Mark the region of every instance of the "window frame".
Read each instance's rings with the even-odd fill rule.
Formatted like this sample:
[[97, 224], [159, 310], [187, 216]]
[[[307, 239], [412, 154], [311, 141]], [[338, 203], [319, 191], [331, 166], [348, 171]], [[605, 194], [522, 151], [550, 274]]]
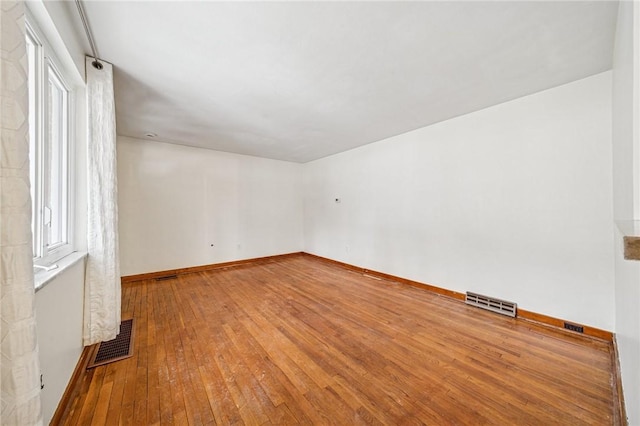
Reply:
[[[56, 55], [50, 44], [38, 26], [37, 22], [27, 11], [25, 21], [26, 37], [35, 47], [33, 76], [29, 71], [29, 76], [36, 80], [29, 84], [29, 101], [36, 104], [29, 107], [30, 157], [35, 164], [35, 173], [30, 173], [34, 178], [32, 185], [32, 219], [34, 264], [38, 270], [51, 265], [74, 251], [75, 205], [75, 117], [75, 90]], [[48, 244], [48, 227], [45, 223], [44, 210], [48, 203], [47, 179], [51, 172], [51, 165], [48, 153], [51, 141], [49, 114], [50, 101], [49, 96], [50, 74], [62, 90], [64, 107], [61, 114], [62, 134], [60, 160], [62, 182], [58, 190], [62, 192], [62, 200], [60, 208], [63, 219], [60, 225], [61, 241], [52, 246]], [[35, 153], [30, 152], [35, 144]], [[31, 93], [32, 86], [35, 90]], [[31, 137], [35, 138], [32, 143]]]

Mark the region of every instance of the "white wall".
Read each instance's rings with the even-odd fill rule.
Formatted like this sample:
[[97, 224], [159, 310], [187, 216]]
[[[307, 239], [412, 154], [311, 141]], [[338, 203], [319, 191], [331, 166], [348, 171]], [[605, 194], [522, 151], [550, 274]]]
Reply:
[[517, 302], [521, 308], [609, 330], [614, 329], [611, 146], [611, 72], [605, 73], [306, 164], [305, 173], [305, 251], [321, 256], [462, 292], [469, 290]]
[[83, 349], [82, 339], [83, 317], [83, 307], [85, 261], [83, 260], [70, 267], [42, 288], [36, 294], [36, 310], [37, 330], [41, 369], [43, 376], [44, 387], [41, 392], [44, 424], [48, 424], [52, 417], [75, 368]]
[[301, 165], [293, 163], [123, 137], [118, 137], [118, 172], [121, 272], [123, 276], [135, 274], [302, 251], [302, 222]]
[[638, 181], [640, 154], [640, 142], [638, 134], [638, 125], [640, 110], [638, 103], [638, 86], [640, 82], [640, 67], [638, 66], [640, 42], [640, 8], [637, 2], [620, 2], [614, 53], [613, 80], [613, 170], [614, 216], [617, 222], [615, 246], [615, 289], [616, 311], [616, 337], [617, 338], [627, 413], [630, 425], [640, 425], [640, 342], [640, 262], [624, 260], [622, 236], [627, 235], [640, 235], [640, 227], [637, 222], [640, 217], [639, 207], [640, 199]]

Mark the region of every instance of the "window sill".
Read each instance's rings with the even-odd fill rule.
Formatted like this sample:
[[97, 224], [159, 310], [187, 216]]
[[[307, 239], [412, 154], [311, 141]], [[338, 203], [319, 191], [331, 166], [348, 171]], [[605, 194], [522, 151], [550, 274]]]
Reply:
[[35, 286], [35, 291], [36, 293], [45, 286], [66, 270], [86, 258], [88, 254], [85, 252], [74, 252], [55, 262], [59, 267], [50, 271], [37, 271], [34, 276]]

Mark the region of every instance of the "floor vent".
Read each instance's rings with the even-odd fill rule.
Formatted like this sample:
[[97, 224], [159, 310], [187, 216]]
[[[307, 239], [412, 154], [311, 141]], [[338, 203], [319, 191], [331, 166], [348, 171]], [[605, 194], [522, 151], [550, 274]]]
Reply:
[[169, 275], [155, 278], [156, 281], [163, 281], [168, 280], [177, 279], [177, 275], [175, 274], [171, 275]]
[[465, 303], [508, 316], [515, 317], [517, 312], [517, 304], [515, 303], [502, 300], [474, 293], [466, 292]]
[[129, 319], [121, 322], [120, 328], [120, 332], [115, 339], [101, 343], [89, 362], [87, 369], [93, 368], [102, 365], [131, 357], [133, 354], [133, 319]]

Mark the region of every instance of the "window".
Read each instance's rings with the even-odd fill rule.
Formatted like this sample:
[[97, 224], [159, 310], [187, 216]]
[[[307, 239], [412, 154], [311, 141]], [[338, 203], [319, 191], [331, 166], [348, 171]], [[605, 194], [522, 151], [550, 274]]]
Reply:
[[55, 262], [73, 251], [71, 230], [72, 204], [70, 187], [71, 181], [70, 157], [72, 137], [71, 130], [71, 88], [65, 83], [65, 79], [50, 48], [35, 26], [28, 21], [26, 36], [28, 64], [29, 97], [30, 176], [32, 204], [32, 224], [34, 259], [35, 265], [44, 266]]

